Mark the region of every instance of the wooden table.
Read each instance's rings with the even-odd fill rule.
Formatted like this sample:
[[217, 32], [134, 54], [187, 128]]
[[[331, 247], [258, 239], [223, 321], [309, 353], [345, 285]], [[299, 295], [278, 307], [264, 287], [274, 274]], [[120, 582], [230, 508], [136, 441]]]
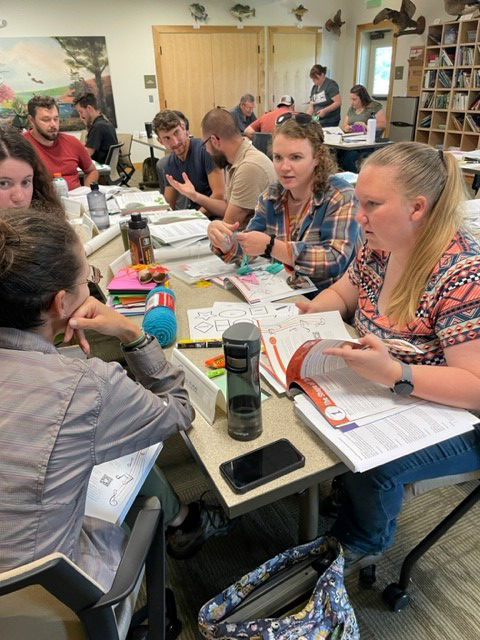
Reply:
[[[333, 452], [294, 414], [293, 403], [287, 396], [278, 396], [263, 382], [272, 396], [262, 403], [263, 433], [255, 440], [246, 442], [234, 440], [228, 435], [226, 415], [222, 413], [211, 426], [198, 412], [190, 430], [182, 434], [187, 445], [199, 465], [209, 477], [226, 513], [232, 518], [248, 512], [292, 494], [303, 492], [299, 498], [301, 512], [299, 534], [300, 541], [311, 540], [317, 536], [319, 499], [317, 484], [347, 470]], [[305, 466], [244, 494], [235, 493], [220, 474], [219, 465], [223, 462], [285, 436], [305, 455]], [[171, 283], [176, 295], [177, 338], [189, 338], [187, 308], [192, 307], [211, 307], [215, 301], [241, 301], [241, 297], [232, 290], [226, 290], [214, 285], [207, 288], [196, 288], [173, 277]], [[108, 280], [108, 264], [124, 251], [121, 238], [117, 237], [89, 257], [90, 262], [99, 267], [104, 275], [101, 283], [105, 288]], [[218, 354], [222, 350], [216, 349], [192, 349], [183, 351], [200, 369], [204, 368], [204, 360]], [[165, 350], [171, 353], [172, 347]]]

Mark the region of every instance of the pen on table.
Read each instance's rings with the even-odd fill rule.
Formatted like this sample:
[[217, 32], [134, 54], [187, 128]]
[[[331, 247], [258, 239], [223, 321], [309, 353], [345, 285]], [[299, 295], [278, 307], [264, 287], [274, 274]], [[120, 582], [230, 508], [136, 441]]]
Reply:
[[223, 346], [222, 340], [193, 340], [185, 339], [177, 341], [177, 348], [181, 349], [200, 348], [219, 348]]

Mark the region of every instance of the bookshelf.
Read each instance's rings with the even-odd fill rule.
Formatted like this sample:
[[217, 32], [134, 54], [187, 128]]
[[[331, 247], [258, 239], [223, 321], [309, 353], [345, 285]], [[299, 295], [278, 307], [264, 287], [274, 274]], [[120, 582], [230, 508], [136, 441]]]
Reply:
[[466, 21], [449, 22], [428, 26], [424, 58], [422, 82], [417, 119], [416, 140], [444, 149], [455, 148], [470, 151], [480, 147], [480, 18]]

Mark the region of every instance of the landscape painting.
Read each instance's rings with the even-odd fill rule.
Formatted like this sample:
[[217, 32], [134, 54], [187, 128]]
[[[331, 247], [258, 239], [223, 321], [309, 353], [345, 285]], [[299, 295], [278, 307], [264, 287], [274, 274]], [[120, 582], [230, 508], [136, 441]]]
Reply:
[[37, 94], [54, 96], [59, 108], [61, 130], [66, 131], [81, 130], [84, 126], [72, 104], [75, 97], [91, 91], [97, 96], [99, 108], [116, 127], [115, 111], [105, 38], [100, 36], [77, 37], [55, 36], [49, 37], [0, 38], [0, 124], [12, 124], [20, 128], [27, 127], [27, 104], [30, 98]]

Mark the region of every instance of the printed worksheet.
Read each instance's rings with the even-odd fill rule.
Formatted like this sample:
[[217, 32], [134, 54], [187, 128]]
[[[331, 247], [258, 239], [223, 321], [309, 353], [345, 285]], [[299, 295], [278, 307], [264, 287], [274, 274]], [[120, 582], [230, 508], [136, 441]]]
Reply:
[[223, 332], [237, 322], [252, 322], [256, 324], [259, 319], [275, 318], [278, 322], [298, 315], [298, 309], [294, 304], [278, 303], [267, 303], [254, 305], [238, 302], [216, 302], [213, 307], [187, 310], [190, 335], [190, 339], [203, 339], [208, 338], [221, 339]]
[[87, 491], [85, 510], [85, 515], [102, 519], [112, 523], [121, 524], [162, 448], [164, 444], [160, 443], [125, 456], [95, 466], [92, 471]]

